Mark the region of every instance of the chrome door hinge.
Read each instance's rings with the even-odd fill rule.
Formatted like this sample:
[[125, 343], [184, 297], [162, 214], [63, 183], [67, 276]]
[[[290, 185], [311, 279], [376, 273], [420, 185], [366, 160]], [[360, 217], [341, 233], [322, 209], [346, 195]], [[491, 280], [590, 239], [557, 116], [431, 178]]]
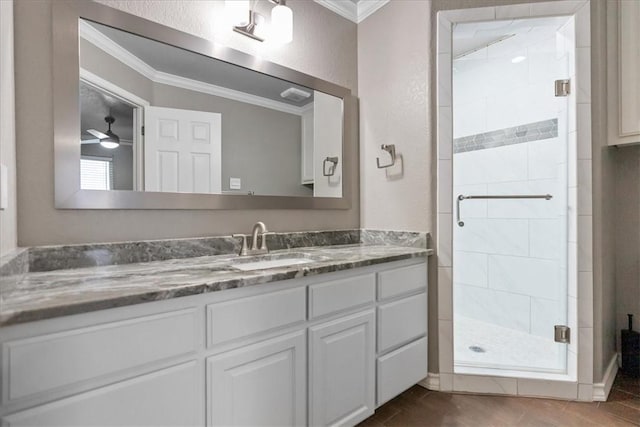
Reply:
[[554, 326], [555, 332], [554, 337], [554, 341], [560, 343], [570, 343], [570, 329], [568, 326], [562, 325], [556, 325]]
[[571, 90], [570, 80], [568, 79], [561, 79], [555, 81], [555, 96], [558, 97], [564, 97], [568, 96], [571, 93], [570, 88]]

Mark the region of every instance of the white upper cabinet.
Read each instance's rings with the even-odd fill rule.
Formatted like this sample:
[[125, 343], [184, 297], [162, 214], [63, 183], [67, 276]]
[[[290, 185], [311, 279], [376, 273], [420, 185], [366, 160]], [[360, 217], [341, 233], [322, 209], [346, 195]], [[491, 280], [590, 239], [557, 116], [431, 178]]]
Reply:
[[608, 31], [609, 45], [609, 128], [609, 145], [617, 145], [635, 143], [640, 143], [640, 81], [638, 77], [640, 73], [640, 2], [636, 0], [619, 0], [608, 2], [609, 14], [617, 25], [611, 25]]

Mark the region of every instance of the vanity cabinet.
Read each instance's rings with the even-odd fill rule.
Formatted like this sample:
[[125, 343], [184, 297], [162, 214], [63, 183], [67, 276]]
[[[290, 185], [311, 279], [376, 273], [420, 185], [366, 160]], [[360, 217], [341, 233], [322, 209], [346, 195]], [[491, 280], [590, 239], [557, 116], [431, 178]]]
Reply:
[[309, 376], [310, 380], [309, 413], [309, 424], [315, 426], [355, 425], [374, 413], [375, 405], [375, 370], [374, 361], [375, 357], [374, 344], [375, 315], [373, 310], [366, 311], [315, 326], [309, 329]]
[[609, 46], [609, 81], [608, 85], [609, 99], [608, 109], [609, 117], [609, 145], [633, 144], [640, 143], [640, 81], [637, 77], [640, 73], [640, 2], [633, 0], [615, 0], [607, 2], [608, 11], [617, 25], [610, 25], [608, 29], [608, 38], [613, 41]]
[[0, 393], [0, 425], [5, 426], [120, 426], [341, 425], [355, 425], [374, 413], [375, 408], [427, 376], [426, 297], [427, 272], [424, 257], [266, 284], [165, 300], [10, 326], [0, 329], [1, 384]]
[[377, 384], [377, 406], [381, 405], [416, 383], [416, 378], [425, 378], [427, 373], [427, 267], [425, 263], [404, 267], [387, 269], [378, 273], [377, 342], [376, 376]]
[[306, 334], [303, 330], [211, 357], [207, 359], [207, 380], [208, 426], [256, 426], [261, 425], [284, 426], [298, 426], [306, 424]]
[[196, 387], [196, 377], [198, 373], [196, 362], [192, 361], [173, 367], [154, 372], [76, 395], [3, 417], [1, 426], [62, 426], [66, 427], [109, 426], [190, 426], [200, 424], [199, 405], [199, 391]]

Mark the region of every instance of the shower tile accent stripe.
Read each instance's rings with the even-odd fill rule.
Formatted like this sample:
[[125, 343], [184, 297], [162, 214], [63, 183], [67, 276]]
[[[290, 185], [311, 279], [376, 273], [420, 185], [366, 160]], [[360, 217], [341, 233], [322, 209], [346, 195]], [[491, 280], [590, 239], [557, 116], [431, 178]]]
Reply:
[[500, 147], [503, 146], [554, 138], [558, 136], [558, 119], [550, 119], [531, 123], [480, 134], [453, 139], [454, 153], [460, 153]]

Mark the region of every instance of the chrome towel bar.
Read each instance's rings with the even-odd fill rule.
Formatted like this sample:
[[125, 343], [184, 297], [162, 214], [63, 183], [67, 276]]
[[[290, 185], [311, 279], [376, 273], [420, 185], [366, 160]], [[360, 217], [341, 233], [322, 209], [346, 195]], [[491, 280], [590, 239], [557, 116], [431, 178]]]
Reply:
[[465, 200], [480, 199], [541, 199], [550, 200], [554, 197], [548, 193], [543, 195], [471, 195], [467, 196], [463, 195], [458, 195], [456, 199], [456, 220], [459, 227], [463, 227], [464, 223], [461, 219], [461, 213], [460, 202]]

